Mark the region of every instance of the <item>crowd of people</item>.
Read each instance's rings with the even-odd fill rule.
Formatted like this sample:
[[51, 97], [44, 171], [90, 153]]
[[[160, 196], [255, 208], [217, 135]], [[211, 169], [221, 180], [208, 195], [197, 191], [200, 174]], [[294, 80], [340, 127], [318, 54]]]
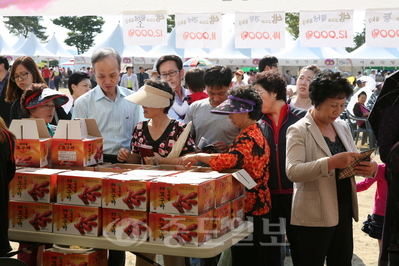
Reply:
[[[288, 81], [293, 82], [289, 70], [283, 75], [279, 73], [279, 62], [275, 56], [266, 56], [259, 61], [258, 73], [250, 73], [247, 82], [243, 80], [245, 72], [237, 68], [234, 73], [229, 67], [217, 65], [205, 69], [193, 68], [185, 72], [181, 58], [175, 55], [165, 55], [159, 58], [153, 69], [145, 70], [142, 66], [136, 75], [132, 66], [126, 67], [126, 74], [121, 74], [121, 56], [112, 48], [101, 48], [93, 53], [90, 68], [69, 73], [59, 69], [38, 68], [32, 58], [25, 56], [16, 59], [10, 68], [6, 57], [0, 57], [0, 157], [1, 189], [4, 193], [0, 201], [3, 212], [7, 213], [7, 186], [15, 170], [15, 163], [12, 154], [15, 137], [7, 128], [13, 119], [30, 118], [44, 118], [51, 136], [60, 119], [91, 118], [96, 120], [104, 142], [103, 150], [105, 162], [179, 165], [188, 169], [195, 164], [209, 167], [217, 171], [227, 169], [245, 169], [257, 184], [254, 188], [246, 190], [245, 209], [246, 219], [254, 223], [254, 233], [231, 247], [232, 265], [284, 265], [288, 242], [293, 265], [317, 266], [326, 264], [340, 266], [351, 265], [353, 250], [352, 220], [359, 221], [356, 191], [366, 190], [378, 177], [380, 184], [378, 198], [383, 198], [388, 189], [383, 183], [386, 166], [377, 164], [373, 159], [361, 162], [348, 177], [340, 179], [340, 173], [360, 155], [354, 142], [349, 125], [340, 117], [355, 88], [342, 73], [327, 69], [322, 71], [315, 65], [304, 66], [297, 74], [295, 97], [287, 89]], [[378, 203], [364, 228], [370, 236], [381, 240], [382, 233], [375, 234], [375, 222], [383, 224], [385, 203]], [[398, 126], [393, 132], [385, 122], [386, 133], [379, 136], [379, 143], [384, 145], [381, 155], [384, 162], [391, 148], [399, 138]], [[62, 106], [70, 99], [59, 91], [55, 81], [57, 70], [60, 76], [67, 75], [69, 91], [73, 100], [72, 108], [66, 111]], [[7, 235], [7, 216], [0, 219], [1, 229], [0, 256], [5, 256], [10, 250]], [[109, 250], [109, 265], [121, 266], [125, 264], [125, 252]], [[353, 113], [367, 118], [366, 96], [360, 92]], [[18, 257], [30, 266], [36, 265], [40, 250], [34, 250], [31, 254], [21, 253]], [[165, 266], [188, 265], [186, 257], [164, 256]], [[220, 259], [219, 255], [212, 258], [190, 260], [204, 266], [216, 266]], [[143, 144], [153, 147], [154, 156], [142, 158], [140, 148]], [[356, 184], [355, 175], [365, 176], [368, 184]], [[135, 265], [142, 266], [152, 265], [139, 257]], [[32, 244], [21, 242], [20, 249]], [[147, 258], [154, 259], [154, 254], [144, 254]], [[175, 144], [180, 141], [182, 145], [176, 150]], [[54, 78], [54, 90], [50, 84]]]

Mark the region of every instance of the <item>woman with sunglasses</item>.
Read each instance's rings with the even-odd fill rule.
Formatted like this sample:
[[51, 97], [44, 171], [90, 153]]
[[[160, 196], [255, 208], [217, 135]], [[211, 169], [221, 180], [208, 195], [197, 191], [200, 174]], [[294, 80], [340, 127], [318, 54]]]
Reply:
[[[28, 56], [23, 56], [16, 59], [11, 67], [10, 76], [8, 83], [6, 94], [6, 102], [12, 103], [11, 110], [10, 120], [15, 119], [27, 118], [30, 116], [26, 116], [21, 108], [20, 101], [23, 92], [33, 83], [45, 83], [45, 82], [37, 66], [32, 58]], [[51, 124], [56, 125], [59, 119], [71, 119], [71, 115], [66, 113], [63, 108], [56, 108], [55, 118], [52, 120]]]

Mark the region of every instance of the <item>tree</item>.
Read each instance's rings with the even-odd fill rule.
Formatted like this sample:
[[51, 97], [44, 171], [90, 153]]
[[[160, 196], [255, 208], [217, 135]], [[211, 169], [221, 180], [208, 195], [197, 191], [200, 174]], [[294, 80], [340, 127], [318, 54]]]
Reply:
[[11, 16], [5, 16], [4, 24], [11, 34], [18, 37], [22, 34], [26, 39], [30, 32], [34, 32], [37, 38], [45, 42], [49, 36], [45, 34], [47, 28], [39, 24], [43, 21], [43, 16], [17, 16], [19, 17]]
[[64, 41], [67, 45], [76, 47], [79, 55], [87, 51], [91, 47], [92, 47], [94, 42], [94, 38], [97, 34], [102, 32], [102, 27], [105, 22], [102, 17], [96, 16], [62, 16], [51, 21], [56, 25], [58, 25], [70, 30], [67, 34], [69, 36]]
[[299, 36], [299, 13], [286, 13], [285, 16], [286, 30], [292, 35], [294, 40], [296, 40]]
[[356, 32], [354, 38], [353, 38], [355, 45], [355, 47], [347, 47], [345, 48], [347, 52], [351, 52], [355, 50], [359, 47], [365, 43], [365, 27], [364, 25], [363, 31], [359, 33], [360, 32]]
[[175, 15], [168, 15], [167, 22], [167, 32], [170, 33], [173, 29], [175, 26]]

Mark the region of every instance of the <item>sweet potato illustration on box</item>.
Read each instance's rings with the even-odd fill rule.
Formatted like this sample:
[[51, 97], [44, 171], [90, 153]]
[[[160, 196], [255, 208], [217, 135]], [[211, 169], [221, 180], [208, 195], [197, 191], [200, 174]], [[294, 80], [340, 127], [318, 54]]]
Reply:
[[81, 233], [79, 234], [85, 235], [87, 230], [87, 232], [91, 232], [93, 229], [93, 227], [97, 227], [98, 223], [93, 220], [97, 220], [98, 216], [99, 215], [93, 214], [88, 217], [86, 217], [81, 213], [79, 213], [79, 218], [78, 222], [74, 224], [74, 227]]
[[32, 219], [29, 220], [29, 223], [33, 226], [36, 231], [40, 231], [40, 227], [45, 228], [48, 224], [52, 222], [52, 217], [51, 219], [52, 211], [50, 210], [48, 210], [42, 213], [38, 212], [37, 210], [33, 210], [33, 215]]
[[137, 207], [141, 205], [141, 202], [147, 201], [145, 196], [142, 196], [146, 194], [146, 189], [142, 188], [136, 191], [133, 191], [131, 188], [127, 187], [126, 188], [127, 193], [126, 196], [122, 200], [129, 208], [130, 209], [134, 209], [134, 205], [135, 206]]
[[89, 187], [87, 184], [83, 183], [82, 184], [82, 189], [81, 193], [78, 194], [78, 197], [82, 200], [84, 204], [88, 205], [90, 202], [88, 201], [94, 202], [98, 199], [96, 198], [101, 198], [101, 192], [98, 191], [102, 189], [100, 188], [103, 187], [99, 184], [92, 186], [94, 187]]
[[31, 189], [28, 190], [28, 194], [34, 199], [32, 200], [38, 201], [38, 197], [41, 198], [42, 198], [51, 191], [47, 188], [50, 184], [50, 182], [48, 181], [44, 181], [39, 184], [39, 183], [34, 180], [32, 180], [32, 185]]

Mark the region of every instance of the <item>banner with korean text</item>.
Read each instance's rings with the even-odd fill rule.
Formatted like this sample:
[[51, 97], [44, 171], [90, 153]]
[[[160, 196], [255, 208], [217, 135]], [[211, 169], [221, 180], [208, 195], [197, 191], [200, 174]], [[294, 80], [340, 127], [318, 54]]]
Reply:
[[147, 45], [152, 46], [163, 45], [167, 45], [167, 16], [166, 11], [152, 11], [151, 13], [147, 12], [134, 11], [130, 12], [123, 12], [123, 36], [125, 45], [139, 45], [143, 46]]
[[366, 42], [367, 46], [376, 47], [399, 47], [399, 9], [392, 9], [390, 10], [367, 10], [365, 14], [366, 30]]
[[176, 48], [222, 48], [222, 17], [221, 13], [210, 13], [208, 14], [176, 14], [175, 17], [176, 41]]
[[342, 11], [312, 12], [300, 11], [299, 27], [301, 46], [306, 47], [353, 47], [353, 10], [340, 10]]
[[285, 48], [285, 12], [263, 12], [261, 13], [235, 13], [235, 48]]

